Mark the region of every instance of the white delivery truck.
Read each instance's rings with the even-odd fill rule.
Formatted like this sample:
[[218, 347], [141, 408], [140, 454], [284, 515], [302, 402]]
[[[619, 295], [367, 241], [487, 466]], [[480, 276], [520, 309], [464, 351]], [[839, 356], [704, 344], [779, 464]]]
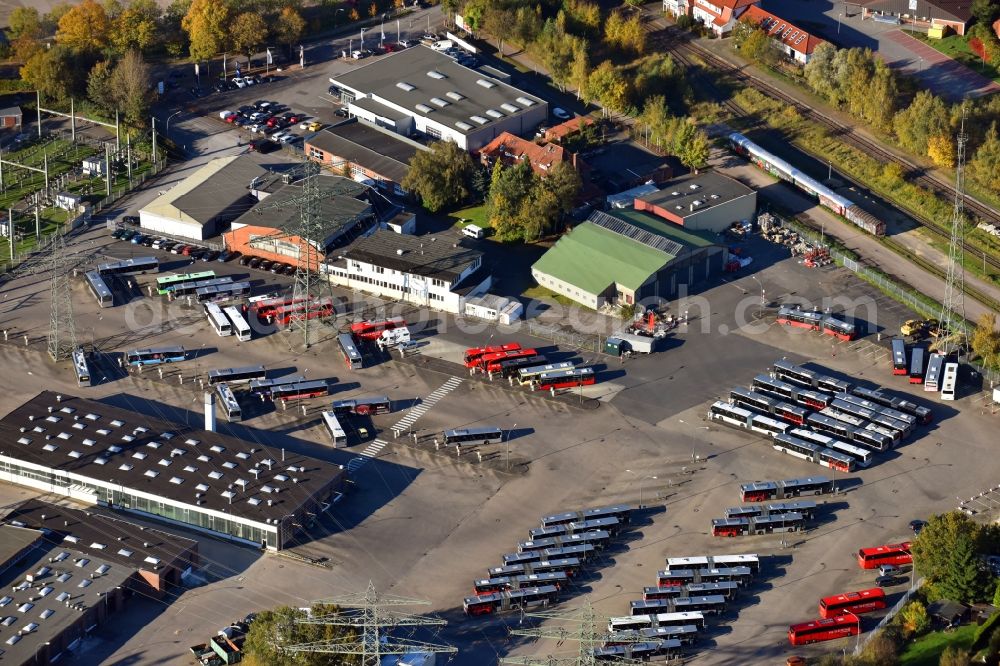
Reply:
[[382, 349], [394, 347], [411, 341], [411, 337], [408, 328], [404, 327], [395, 328], [382, 331], [381, 335], [376, 341], [377, 345]]

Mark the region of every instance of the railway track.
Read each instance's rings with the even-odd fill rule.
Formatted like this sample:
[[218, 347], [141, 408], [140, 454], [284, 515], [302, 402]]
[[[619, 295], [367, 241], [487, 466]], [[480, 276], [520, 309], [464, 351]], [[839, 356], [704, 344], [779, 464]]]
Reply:
[[[645, 21], [644, 26], [656, 45], [661, 46], [679, 62], [690, 68], [696, 65], [692, 57], [696, 57], [706, 64], [738, 81], [788, 105], [806, 117], [825, 126], [846, 143], [886, 163], [890, 162], [898, 164], [906, 170], [912, 181], [939, 195], [954, 199], [955, 193], [954, 188], [935, 177], [922, 173], [923, 167], [894, 154], [855, 132], [854, 129], [818, 112], [765, 81], [751, 75], [711, 52], [691, 42], [688, 36], [669, 26], [665, 28], [655, 25], [650, 21]], [[964, 200], [965, 208], [984, 221], [1000, 225], [1000, 213], [972, 198], [966, 196]], [[750, 116], [712, 82], [707, 85], [716, 101], [736, 116], [745, 118]], [[945, 241], [950, 241], [950, 231], [923, 217], [917, 211], [907, 210], [912, 218], [929, 231]], [[987, 264], [1000, 273], [1000, 260], [965, 241], [964, 246], [965, 253], [971, 256], [983, 255]], [[849, 179], [857, 185], [867, 188], [865, 184]], [[701, 77], [707, 82], [709, 77]]]

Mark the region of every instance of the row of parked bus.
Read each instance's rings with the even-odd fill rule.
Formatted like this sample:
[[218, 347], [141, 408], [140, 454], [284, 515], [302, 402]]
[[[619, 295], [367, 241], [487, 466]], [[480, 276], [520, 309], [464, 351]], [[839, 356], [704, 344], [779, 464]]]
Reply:
[[749, 506], [730, 507], [725, 510], [725, 517], [712, 519], [712, 536], [731, 537], [749, 535], [758, 535], [801, 531], [814, 518], [817, 506], [814, 500], [798, 500], [791, 502], [780, 502]]
[[835, 595], [821, 599], [818, 604], [820, 619], [792, 625], [788, 627], [788, 638], [791, 645], [796, 646], [835, 639], [860, 634], [860, 620], [858, 616], [886, 608], [887, 604], [885, 592], [880, 587]]
[[[255, 365], [235, 368], [215, 369], [208, 371], [207, 383], [214, 388], [227, 419], [234, 422], [242, 420], [243, 412], [240, 399], [253, 397], [261, 400], [280, 401], [291, 401], [325, 396], [329, 394], [331, 379], [309, 380], [299, 374], [275, 378], [268, 378], [266, 369], [261, 365]], [[238, 386], [241, 390], [236, 392]]]
[[392, 403], [388, 396], [370, 396], [334, 401], [330, 410], [322, 412], [322, 418], [335, 448], [342, 448], [348, 445], [346, 432], [340, 420], [354, 416], [366, 417], [377, 414], [388, 413], [392, 411]]
[[777, 319], [778, 324], [820, 332], [825, 335], [829, 335], [843, 341], [851, 341], [857, 337], [857, 330], [855, 325], [832, 315], [822, 313], [817, 310], [804, 310], [797, 306], [783, 306], [779, 308]]
[[226, 303], [250, 296], [251, 292], [251, 283], [246, 280], [235, 280], [230, 276], [217, 276], [213, 270], [181, 274], [172, 274], [158, 278], [156, 284], [157, 293], [166, 296], [170, 299], [186, 297], [195, 300], [200, 303]]
[[95, 269], [84, 272], [84, 280], [100, 307], [113, 307], [115, 303], [111, 281], [120, 276], [127, 276], [140, 273], [159, 272], [159, 263], [157, 257], [139, 257], [113, 262], [100, 263]]
[[665, 569], [658, 572], [656, 586], [643, 588], [643, 599], [630, 601], [630, 612], [628, 616], [610, 618], [608, 624], [609, 635], [604, 647], [623, 646], [635, 641], [671, 641], [661, 647], [661, 651], [674, 652], [697, 641], [700, 631], [706, 627], [706, 617], [723, 614], [731, 602], [752, 583], [760, 571], [760, 559], [756, 554], [683, 557], [667, 558]]
[[518, 342], [499, 345], [466, 349], [463, 359], [465, 365], [471, 373], [482, 372], [492, 379], [497, 376], [507, 379], [511, 386], [516, 384], [526, 387], [530, 390], [547, 390], [553, 392], [560, 389], [592, 385], [596, 382], [596, 376], [592, 367], [581, 367], [570, 361], [550, 363], [533, 348], [522, 348]]
[[908, 351], [904, 339], [894, 338], [891, 343], [892, 374], [896, 376], [907, 376], [910, 384], [922, 385], [925, 392], [939, 392], [941, 400], [950, 401], [955, 399], [958, 376], [958, 363], [950, 360], [942, 353], [928, 353], [922, 346], [915, 346]]
[[487, 578], [474, 581], [472, 595], [463, 599], [463, 607], [467, 615], [484, 615], [548, 605], [558, 600], [559, 594], [590, 560], [628, 527], [632, 509], [629, 505], [616, 505], [555, 514], [543, 517], [540, 522], [540, 527], [529, 530], [529, 539], [518, 544], [517, 552], [504, 554], [502, 566], [487, 570]]

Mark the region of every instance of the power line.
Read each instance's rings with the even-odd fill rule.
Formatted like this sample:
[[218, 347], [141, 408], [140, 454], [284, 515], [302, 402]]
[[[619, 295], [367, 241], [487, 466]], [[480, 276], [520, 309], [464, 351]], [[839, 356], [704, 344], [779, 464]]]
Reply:
[[964, 300], [965, 290], [964, 267], [964, 176], [966, 144], [968, 137], [964, 129], [967, 116], [967, 105], [963, 104], [961, 128], [957, 137], [957, 156], [955, 193], [945, 289], [939, 328], [944, 338], [941, 343], [940, 351], [947, 356], [954, 351], [961, 351], [968, 344], [958, 339], [966, 329]]
[[390, 636], [387, 631], [401, 627], [438, 626], [447, 624], [445, 620], [432, 617], [407, 614], [390, 609], [403, 606], [424, 605], [429, 603], [416, 599], [378, 595], [373, 584], [370, 580], [366, 592], [316, 602], [336, 605], [344, 610], [326, 615], [301, 619], [298, 623], [348, 627], [360, 630], [360, 636], [354, 640], [335, 639], [283, 646], [281, 650], [297, 653], [351, 654], [360, 655], [362, 666], [381, 666], [381, 656], [417, 653], [457, 653], [457, 648], [408, 639], [402, 639]]
[[56, 362], [68, 358], [77, 347], [77, 341], [72, 304], [72, 295], [64, 237], [61, 232], [56, 232], [48, 249], [51, 269], [50, 286], [50, 320], [47, 341], [49, 356]]

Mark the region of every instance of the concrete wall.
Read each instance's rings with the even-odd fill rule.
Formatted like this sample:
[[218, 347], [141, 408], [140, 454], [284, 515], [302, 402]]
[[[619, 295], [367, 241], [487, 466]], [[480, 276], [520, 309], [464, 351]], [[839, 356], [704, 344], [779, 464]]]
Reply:
[[532, 268], [532, 276], [538, 284], [552, 291], [567, 297], [574, 301], [593, 309], [597, 309], [604, 304], [605, 300], [601, 295], [587, 292], [555, 277]]
[[167, 234], [195, 240], [202, 240], [214, 235], [214, 226], [211, 232], [200, 224], [193, 224], [140, 211], [140, 228], [150, 232]]

